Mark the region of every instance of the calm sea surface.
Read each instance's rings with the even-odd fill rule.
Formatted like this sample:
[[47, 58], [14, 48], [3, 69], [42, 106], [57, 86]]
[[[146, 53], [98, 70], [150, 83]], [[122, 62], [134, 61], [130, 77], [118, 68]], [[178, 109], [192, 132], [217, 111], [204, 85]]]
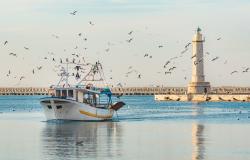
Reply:
[[128, 96], [120, 98], [128, 104], [118, 112], [118, 119], [115, 115], [113, 121], [105, 122], [47, 122], [39, 103], [40, 96], [0, 96], [0, 160], [61, 160], [96, 159], [104, 160], [108, 159], [136, 160], [201, 160], [205, 159], [212, 160], [250, 160], [250, 103], [207, 103], [197, 104], [181, 102], [155, 102], [152, 96]]

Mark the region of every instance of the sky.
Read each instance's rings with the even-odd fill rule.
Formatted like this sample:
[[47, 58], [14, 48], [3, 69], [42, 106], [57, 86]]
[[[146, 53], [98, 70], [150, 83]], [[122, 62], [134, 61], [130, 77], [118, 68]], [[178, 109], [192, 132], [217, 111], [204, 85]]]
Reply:
[[[200, 27], [205, 38], [204, 47], [204, 53], [209, 51], [209, 55], [205, 54], [205, 78], [214, 86], [250, 86], [250, 72], [242, 73], [250, 64], [250, 42], [249, 38], [250, 32], [250, 1], [246, 0], [83, 0], [9, 0], [0, 2], [0, 87], [19, 87], [23, 86], [46, 87], [57, 83], [59, 79], [57, 66], [60, 59], [72, 58], [72, 54], [79, 54], [84, 57], [86, 61], [93, 63], [99, 60], [103, 65], [107, 83], [114, 85], [121, 83], [125, 86], [187, 86], [191, 79], [191, 59], [192, 51], [191, 47], [180, 57], [185, 45], [191, 41], [197, 27]], [[170, 74], [164, 75], [167, 70], [175, 65], [176, 69]], [[166, 68], [162, 68], [168, 60], [177, 56]], [[126, 73], [132, 70], [137, 70], [126, 77]], [[210, 61], [216, 57], [220, 58], [215, 61]], [[69, 14], [76, 10], [76, 15]], [[133, 37], [130, 43], [126, 41]], [[16, 56], [8, 55], [13, 52]], [[231, 75], [232, 71], [239, 71]], [[137, 78], [140, 73], [142, 78]], [[146, 53], [149, 57], [143, 57]], [[5, 40], [9, 42], [4, 45]], [[11, 74], [7, 76], [10, 69]], [[94, 25], [89, 24], [90, 20]], [[20, 81], [21, 76], [25, 77]], [[164, 46], [159, 49], [159, 45]], [[41, 65], [43, 69], [38, 69]], [[79, 32], [83, 35], [78, 36]], [[127, 34], [132, 31], [131, 35]], [[30, 48], [27, 50], [23, 47]], [[56, 62], [52, 61], [53, 57]]]

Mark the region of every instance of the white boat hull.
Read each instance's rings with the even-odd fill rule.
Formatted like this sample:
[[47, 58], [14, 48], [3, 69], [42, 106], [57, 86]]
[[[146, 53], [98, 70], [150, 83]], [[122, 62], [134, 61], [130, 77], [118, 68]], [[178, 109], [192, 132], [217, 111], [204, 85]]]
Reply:
[[114, 111], [113, 109], [105, 108], [100, 108], [94, 107], [84, 103], [80, 103], [73, 100], [60, 98], [50, 97], [46, 98], [44, 98], [40, 100], [40, 102], [44, 110], [45, 115], [48, 121], [49, 120], [73, 120], [94, 121], [99, 121], [108, 120], [112, 119]]

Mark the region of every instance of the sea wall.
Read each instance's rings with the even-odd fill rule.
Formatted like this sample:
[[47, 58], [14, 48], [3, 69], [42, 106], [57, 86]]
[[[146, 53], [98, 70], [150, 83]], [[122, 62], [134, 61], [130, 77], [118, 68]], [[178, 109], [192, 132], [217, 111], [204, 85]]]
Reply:
[[164, 95], [155, 95], [155, 100], [160, 101], [187, 101], [202, 102], [206, 101], [215, 102], [224, 102], [226, 101], [231, 102], [250, 102], [250, 94], [210, 94], [206, 95], [202, 94], [187, 94], [179, 95], [168, 94]]

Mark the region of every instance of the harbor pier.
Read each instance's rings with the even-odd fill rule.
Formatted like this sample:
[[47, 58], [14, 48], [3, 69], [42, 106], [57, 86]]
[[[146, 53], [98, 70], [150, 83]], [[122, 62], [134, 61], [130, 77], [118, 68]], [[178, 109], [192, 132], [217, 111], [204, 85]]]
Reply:
[[[182, 95], [185, 96], [185, 95], [189, 95], [187, 92], [187, 87], [121, 87], [115, 87], [111, 88], [113, 95], [153, 95], [157, 96], [159, 100], [167, 99], [165, 98], [159, 98], [168, 96], [173, 97], [178, 97]], [[0, 95], [52, 95], [52, 93], [53, 89], [44, 87], [0, 87]], [[250, 87], [240, 87], [228, 86], [224, 86], [222, 87], [211, 87], [211, 92], [207, 95], [219, 95], [223, 98], [222, 94], [223, 95], [228, 95], [226, 96], [233, 95], [249, 95], [250, 98]], [[204, 96], [204, 93], [200, 95]]]
[[0, 90], [0, 95], [50, 95], [51, 92], [50, 91], [51, 89], [50, 88], [38, 87], [1, 87]]

